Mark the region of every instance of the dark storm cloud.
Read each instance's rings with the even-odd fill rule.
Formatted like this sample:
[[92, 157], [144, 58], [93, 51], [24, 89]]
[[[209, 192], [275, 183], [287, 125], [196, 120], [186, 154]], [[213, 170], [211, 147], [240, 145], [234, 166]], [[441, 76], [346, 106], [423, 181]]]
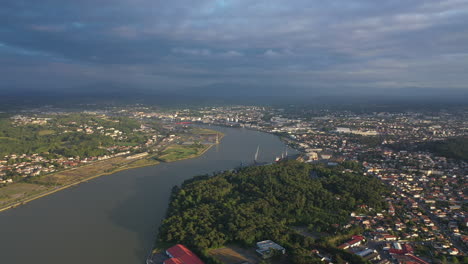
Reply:
[[468, 0], [387, 1], [363, 0], [358, 1], [338, 0], [328, 1], [236, 0], [159, 1], [151, 0], [82, 0], [78, 1], [56, 0], [5, 0], [0, 11], [0, 75], [3, 87], [38, 89], [69, 87], [86, 84], [110, 82], [149, 89], [165, 89], [206, 86], [217, 83], [236, 83], [240, 85], [282, 86], [300, 87], [302, 92], [312, 91], [314, 87], [343, 89], [416, 87], [455, 88], [466, 89], [468, 66]]

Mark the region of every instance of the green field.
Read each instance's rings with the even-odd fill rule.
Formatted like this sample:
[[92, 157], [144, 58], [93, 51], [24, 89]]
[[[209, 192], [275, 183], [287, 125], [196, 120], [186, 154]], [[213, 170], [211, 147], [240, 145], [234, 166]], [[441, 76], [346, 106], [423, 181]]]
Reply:
[[49, 188], [43, 185], [26, 183], [14, 183], [4, 187], [0, 188], [0, 206], [10, 203], [28, 196], [34, 195], [47, 190]]
[[55, 134], [55, 131], [53, 130], [40, 130], [38, 133], [39, 136], [43, 136]]
[[192, 128], [190, 132], [194, 134], [218, 134], [222, 135], [224, 134], [217, 131], [208, 129], [206, 129], [197, 127], [193, 127], [195, 128]]
[[156, 165], [160, 163], [159, 161], [152, 157], [148, 157], [146, 158], [137, 160], [133, 162], [132, 162], [125, 166], [126, 169], [133, 168], [149, 166]]
[[7, 141], [5, 140], [12, 141], [19, 141], [17, 139], [9, 137], [0, 137], [0, 140], [4, 140]]
[[170, 146], [163, 151], [161, 157], [160, 155], [159, 159], [165, 162], [170, 162], [185, 159], [192, 158], [202, 154], [206, 149], [210, 147], [209, 145], [205, 145], [196, 144], [192, 145], [174, 145]]

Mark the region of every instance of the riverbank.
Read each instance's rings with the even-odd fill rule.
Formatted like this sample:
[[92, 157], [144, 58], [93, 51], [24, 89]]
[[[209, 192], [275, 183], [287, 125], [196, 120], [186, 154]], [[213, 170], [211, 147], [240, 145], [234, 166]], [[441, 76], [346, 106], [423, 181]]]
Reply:
[[[36, 179], [30, 183], [16, 183], [0, 188], [0, 197], [11, 196], [13, 197], [12, 201], [4, 201], [0, 208], [0, 212], [20, 206], [32, 201], [88, 181], [99, 177], [115, 173], [121, 171], [141, 167], [155, 165], [160, 162], [146, 162], [141, 165], [132, 164], [143, 160], [145, 159], [134, 160], [130, 163], [124, 163], [118, 167], [108, 168], [109, 164], [119, 163], [123, 158], [113, 158], [108, 160], [96, 162], [88, 165], [59, 172], [53, 174], [45, 175], [41, 179]], [[66, 182], [53, 187], [54, 180], [57, 184], [60, 180]], [[69, 179], [72, 175], [80, 175], [79, 179]], [[38, 194], [36, 190], [42, 190]]]
[[[181, 160], [196, 158], [203, 155], [207, 151], [215, 144], [203, 144], [202, 147], [195, 152], [183, 153], [175, 158], [166, 160], [161, 160], [156, 154], [135, 159], [129, 159], [125, 157], [116, 157], [105, 160], [93, 162], [92, 164], [87, 165], [33, 178], [27, 182], [14, 183], [0, 188], [0, 212], [20, 206], [35, 200], [55, 193], [62, 190], [66, 189], [102, 176], [113, 174], [122, 171], [131, 169], [157, 165], [161, 162], [173, 162]], [[220, 139], [225, 135], [216, 131], [210, 130], [211, 133], [216, 133]], [[166, 149], [171, 148], [178, 145], [169, 145]]]
[[[53, 264], [63, 263], [64, 258], [71, 264], [92, 263], [112, 263], [116, 264], [143, 263], [151, 250], [161, 222], [166, 216], [172, 188], [197, 175], [210, 175], [214, 172], [224, 171], [238, 168], [240, 164], [252, 164], [258, 145], [260, 145], [260, 151], [257, 162], [270, 163], [285, 149], [285, 145], [275, 136], [246, 129], [200, 126], [219, 131], [225, 134], [219, 145], [215, 145], [199, 158], [170, 162], [133, 170], [128, 170], [94, 180], [30, 203], [26, 205], [0, 214], [0, 225], [7, 227], [2, 234], [0, 241], [2, 248], [0, 263], [15, 263], [20, 259], [24, 262], [33, 262]], [[22, 254], [24, 247], [24, 241], [18, 237], [26, 233], [29, 240], [37, 243], [28, 250], [29, 254]], [[207, 136], [203, 138], [199, 137], [201, 142], [214, 142], [215, 137]], [[195, 142], [198, 139], [188, 140], [173, 139], [174, 143]], [[79, 257], [69, 257], [76, 256], [76, 248], [80, 249]]]

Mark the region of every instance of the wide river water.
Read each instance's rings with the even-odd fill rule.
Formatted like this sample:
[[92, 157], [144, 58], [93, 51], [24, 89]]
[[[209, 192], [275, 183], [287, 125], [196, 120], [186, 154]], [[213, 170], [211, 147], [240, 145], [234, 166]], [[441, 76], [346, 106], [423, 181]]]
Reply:
[[[0, 264], [7, 264], [134, 264], [143, 264], [153, 244], [158, 227], [165, 215], [171, 190], [174, 185], [179, 185], [185, 180], [195, 176], [234, 168], [244, 164], [252, 164], [257, 146], [261, 146], [258, 157], [259, 162], [271, 162], [287, 148], [276, 136], [260, 132], [239, 128], [210, 127], [226, 134], [220, 144], [211, 148], [203, 156], [193, 159], [124, 171], [101, 177], [34, 201], [23, 206], [0, 213]], [[297, 153], [293, 150], [288, 149], [289, 153]]]

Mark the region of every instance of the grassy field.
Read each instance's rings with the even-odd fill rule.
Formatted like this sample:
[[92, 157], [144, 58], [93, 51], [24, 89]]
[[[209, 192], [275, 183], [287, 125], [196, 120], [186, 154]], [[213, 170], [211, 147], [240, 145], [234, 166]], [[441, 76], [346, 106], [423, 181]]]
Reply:
[[141, 167], [150, 166], [155, 165], [160, 163], [159, 161], [152, 157], [147, 157], [147, 158], [134, 161], [128, 164], [124, 167], [125, 169]]
[[209, 251], [209, 255], [213, 256], [215, 258], [225, 264], [236, 264], [240, 263], [247, 262], [254, 264], [260, 262], [260, 258], [256, 255], [254, 249], [245, 249], [235, 246], [223, 247], [225, 248], [214, 249]]
[[22, 199], [28, 196], [37, 194], [45, 191], [49, 189], [49, 187], [41, 185], [36, 184], [24, 183], [14, 183], [4, 187], [0, 188], [0, 207], [11, 202]]
[[159, 159], [165, 162], [171, 162], [179, 160], [192, 158], [202, 154], [205, 151], [211, 146], [209, 145], [203, 145], [196, 144], [192, 145], [172, 145], [168, 147], [163, 151], [161, 157], [160, 155]]
[[223, 133], [213, 130], [203, 128], [195, 127], [191, 129], [190, 132], [194, 134], [218, 134], [223, 135]]
[[38, 133], [39, 136], [42, 136], [55, 134], [55, 131], [53, 130], [40, 130]]
[[40, 176], [34, 178], [34, 183], [45, 185], [64, 185], [68, 184], [88, 178], [95, 175], [106, 174], [111, 173], [118, 168], [127, 164], [133, 160], [129, 160], [124, 157], [117, 157], [109, 159], [92, 163], [92, 164], [70, 169], [64, 171], [46, 175]]

